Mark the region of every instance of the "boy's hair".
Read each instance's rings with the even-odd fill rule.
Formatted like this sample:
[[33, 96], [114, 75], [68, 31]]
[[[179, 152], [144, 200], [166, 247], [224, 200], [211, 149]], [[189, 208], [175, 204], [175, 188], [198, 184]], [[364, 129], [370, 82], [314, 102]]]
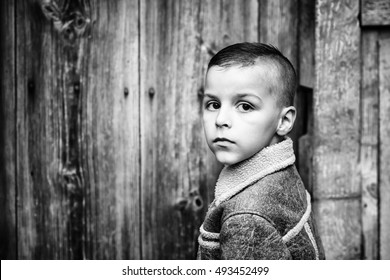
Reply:
[[272, 64], [278, 68], [280, 85], [277, 90], [278, 94], [277, 101], [281, 106], [291, 106], [293, 105], [297, 82], [296, 73], [293, 66], [289, 60], [274, 46], [261, 43], [251, 43], [245, 42], [231, 45], [221, 50], [213, 56], [208, 65], [207, 72], [212, 66], [217, 66], [225, 68], [238, 65], [244, 67], [252, 66], [261, 61], [267, 62]]

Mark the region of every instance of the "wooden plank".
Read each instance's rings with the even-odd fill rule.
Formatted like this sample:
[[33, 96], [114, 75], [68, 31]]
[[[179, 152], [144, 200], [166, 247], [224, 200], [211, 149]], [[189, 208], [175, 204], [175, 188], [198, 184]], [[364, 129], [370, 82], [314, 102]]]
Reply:
[[[358, 213], [359, 217], [361, 212], [359, 203], [351, 202], [349, 207], [345, 207], [346, 201], [355, 200], [360, 202], [361, 194], [358, 161], [359, 157], [360, 97], [360, 29], [358, 23], [359, 1], [340, 1], [318, 0], [316, 6], [316, 22], [315, 71], [316, 81], [313, 99], [314, 103], [313, 190], [313, 196], [315, 200], [333, 200], [334, 207], [339, 209], [326, 214], [335, 215], [331, 217], [319, 215], [318, 225], [323, 229], [334, 225], [328, 222], [335, 218], [340, 221], [337, 228], [341, 236], [337, 236], [332, 232], [327, 232], [323, 234], [325, 250], [328, 258], [354, 258], [355, 254], [360, 254], [360, 244], [361, 226], [360, 219], [350, 219]], [[345, 244], [349, 249], [333, 246], [333, 239], [347, 240], [347, 238], [354, 242]]]
[[127, 259], [140, 257], [139, 232], [139, 161], [138, 58], [138, 1], [126, 1], [112, 2], [72, 1], [66, 6], [60, 6], [62, 19], [56, 25], [48, 12], [48, 19], [43, 19], [41, 4], [46, 2], [30, 0], [18, 4], [17, 15], [21, 19], [17, 27], [17, 113], [18, 209], [18, 249], [20, 258], [32, 259]]
[[379, 146], [380, 154], [379, 159], [380, 171], [379, 182], [380, 186], [379, 190], [380, 198], [380, 206], [379, 210], [380, 224], [380, 259], [390, 259], [390, 211], [389, 207], [390, 203], [390, 176], [389, 172], [390, 168], [390, 146], [389, 148], [390, 130], [389, 126], [390, 120], [390, 83], [389, 79], [390, 75], [390, 32], [382, 33], [379, 43], [379, 98], [380, 102], [379, 113], [380, 120], [379, 127]]
[[95, 23], [91, 34], [90, 55], [85, 66], [86, 92], [82, 103], [83, 121], [82, 149], [84, 157], [82, 167], [87, 170], [85, 179], [87, 190], [86, 196], [87, 240], [91, 255], [87, 258], [100, 259], [141, 259], [140, 228], [140, 145], [139, 134], [140, 130], [139, 89], [139, 30], [138, 26], [139, 14], [138, 0], [111, 2], [113, 1], [94, 1], [91, 10], [91, 21]]
[[0, 32], [2, 39], [0, 43], [0, 62], [1, 60], [0, 71], [0, 160], [1, 164], [0, 173], [0, 248], [0, 259], [17, 259], [17, 241], [15, 233], [16, 231], [16, 212], [15, 203], [16, 199], [15, 156], [16, 151], [15, 140], [16, 133], [15, 104], [15, 13], [15, 5], [14, 1], [2, 1], [0, 4], [0, 17], [1, 19]]
[[378, 110], [379, 104], [379, 72], [378, 33], [375, 31], [364, 31], [362, 35], [362, 75], [361, 124], [361, 146], [360, 153], [362, 188], [362, 215], [363, 245], [364, 259], [378, 259], [378, 244], [378, 182], [378, 144], [379, 114]]
[[386, 26], [390, 25], [390, 1], [386, 0], [361, 0], [361, 16], [362, 26]]
[[314, 60], [315, 38], [315, 1], [309, 0], [299, 0], [299, 20], [298, 29], [299, 38], [298, 49], [299, 55], [299, 81], [300, 85], [310, 88], [314, 88], [314, 83], [315, 79], [314, 74]]
[[204, 138], [201, 122], [201, 96], [205, 69], [211, 55], [226, 45], [245, 40], [257, 41], [257, 28], [248, 22], [257, 18], [257, 1], [174, 1], [170, 0], [158, 1], [141, 1], [141, 86], [142, 188], [142, 214], [143, 228], [142, 233], [143, 259], [194, 259], [197, 247], [198, 229], [203, 219], [220, 168], [208, 151]]
[[361, 218], [361, 212], [356, 210], [360, 208], [360, 201], [357, 199], [348, 199], [346, 200], [323, 200], [315, 201], [314, 206], [314, 213], [318, 229], [325, 251], [325, 256], [327, 260], [345, 260], [360, 259], [361, 257], [361, 239], [360, 235], [361, 231], [361, 226], [358, 222]]
[[298, 33], [298, 1], [296, 0], [291, 1], [287, 0], [277, 0], [275, 1], [267, 0], [265, 1], [259, 1], [259, 41], [263, 43], [268, 43], [276, 46], [292, 63], [297, 70], [298, 68], [297, 59], [298, 51], [297, 47]]
[[[16, 164], [17, 201], [17, 217], [18, 255], [19, 259], [28, 259], [39, 258], [35, 252], [35, 248], [38, 242], [37, 240], [36, 215], [36, 207], [39, 207], [37, 198], [33, 195], [38, 195], [39, 189], [35, 194], [33, 189], [32, 178], [38, 172], [30, 165], [29, 152], [29, 133], [28, 122], [33, 119], [31, 106], [27, 108], [27, 99], [32, 101], [34, 97], [34, 90], [33, 75], [39, 73], [38, 69], [32, 69], [32, 59], [22, 60], [23, 57], [39, 59], [37, 54], [32, 49], [32, 32], [36, 30], [36, 25], [31, 24], [31, 13], [26, 10], [32, 11], [32, 2], [28, 1], [21, 3], [23, 1], [18, 1], [16, 12], [17, 18], [25, 19], [16, 23], [16, 75], [15, 79], [16, 85]], [[39, 133], [39, 127], [29, 128], [33, 133]], [[41, 153], [36, 146], [30, 150], [40, 155]], [[44, 230], [42, 234], [48, 233]], [[39, 145], [39, 140], [35, 142]]]

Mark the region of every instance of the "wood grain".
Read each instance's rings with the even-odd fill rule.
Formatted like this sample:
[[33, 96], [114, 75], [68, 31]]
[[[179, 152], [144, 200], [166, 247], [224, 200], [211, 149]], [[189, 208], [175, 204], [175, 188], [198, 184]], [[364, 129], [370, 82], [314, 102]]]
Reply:
[[361, 218], [360, 208], [360, 201], [357, 199], [329, 200], [321, 200], [315, 201], [313, 209], [318, 230], [325, 250], [325, 256], [327, 260], [342, 260], [361, 259], [361, 238], [360, 234], [361, 230], [361, 224], [358, 222]]
[[196, 47], [197, 17], [199, 13], [199, 3], [186, 1], [141, 1], [141, 125], [142, 170], [142, 258], [147, 259], [189, 259], [194, 258], [196, 227], [200, 226], [199, 210], [203, 207], [203, 199], [199, 195], [199, 173], [201, 142], [201, 126], [199, 116], [200, 107], [197, 93], [200, 85], [194, 74], [197, 66], [195, 60], [200, 51]]
[[362, 220], [364, 259], [378, 259], [378, 244], [378, 238], [379, 234], [378, 229], [378, 173], [378, 152], [379, 106], [379, 65], [378, 32], [374, 31], [365, 31], [362, 34], [362, 65], [361, 124], [361, 138], [360, 161], [362, 192]]
[[[334, 225], [328, 223], [333, 219], [340, 221], [335, 230], [325, 232], [323, 236], [326, 253], [329, 258], [353, 258], [360, 253], [360, 234], [357, 238], [356, 232], [360, 232], [361, 228], [360, 219], [354, 219], [349, 217], [360, 217], [361, 212], [360, 205], [361, 190], [358, 163], [359, 158], [360, 96], [360, 29], [358, 23], [359, 1], [328, 1], [318, 0], [316, 7], [316, 15], [317, 19], [316, 32], [315, 72], [316, 80], [313, 99], [314, 105], [313, 190], [313, 197], [319, 202], [323, 200], [331, 200], [335, 211], [329, 212], [332, 216], [319, 215], [318, 223], [323, 230]], [[347, 248], [334, 246], [332, 240], [347, 240], [350, 237], [353, 242], [346, 244]], [[347, 203], [350, 207], [344, 207]]]
[[91, 19], [95, 24], [91, 34], [90, 53], [84, 71], [91, 74], [85, 75], [87, 91], [84, 99], [82, 131], [84, 157], [82, 158], [89, 189], [87, 189], [86, 201], [88, 206], [86, 210], [88, 239], [92, 259], [141, 259], [140, 229], [140, 131], [139, 66], [139, 11], [138, 0], [131, 1], [96, 1], [91, 8]]
[[297, 61], [298, 47], [297, 41], [298, 39], [298, 1], [279, 0], [273, 1], [267, 0], [265, 1], [259, 1], [259, 41], [277, 46], [280, 51], [290, 60], [296, 69], [298, 69]]
[[108, 1], [90, 2], [79, 1], [69, 2], [63, 13], [73, 15], [62, 19], [63, 28], [54, 28], [51, 20], [43, 17], [40, 2], [31, 0], [18, 4], [17, 15], [21, 19], [17, 26], [17, 118], [18, 220], [18, 247], [19, 257], [25, 259], [117, 259], [140, 258], [139, 231], [139, 117], [138, 74], [138, 1], [116, 3], [108, 5]]
[[299, 49], [299, 81], [300, 85], [306, 87], [310, 88], [314, 88], [315, 77], [314, 76], [315, 71], [314, 70], [315, 31], [315, 1], [309, 0], [299, 0], [299, 18], [298, 31], [299, 39], [298, 43]]
[[16, 105], [15, 92], [15, 46], [15, 5], [14, 1], [2, 1], [0, 4], [0, 19], [1, 17], [0, 34], [2, 41], [0, 51], [1, 60], [0, 71], [0, 163], [1, 161], [0, 175], [0, 259], [17, 259], [17, 238], [15, 234], [16, 230], [16, 163], [15, 159], [16, 151], [15, 143], [16, 135], [15, 109]]
[[361, 0], [361, 16], [362, 26], [390, 26], [390, 2], [387, 0]]
[[390, 32], [385, 32], [381, 34], [379, 45], [379, 98], [380, 102], [379, 113], [379, 136], [379, 148], [380, 152], [379, 159], [379, 163], [380, 167], [379, 172], [379, 182], [380, 186], [379, 190], [380, 198], [380, 221], [380, 258], [390, 260], [390, 176], [389, 170], [390, 166], [390, 146], [389, 148], [390, 130], [389, 126], [390, 120], [390, 52]]
[[[295, 143], [300, 136], [298, 162], [307, 188], [313, 192], [313, 209], [328, 259], [390, 259], [390, 178], [388, 174], [390, 154], [388, 147], [390, 115], [390, 35], [382, 26], [389, 26], [388, 1], [317, 0], [316, 4], [311, 1], [256, 1], [202, 0], [186, 1], [164, 0], [98, 1], [40, 0], [14, 1], [4, 0], [0, 5], [1, 26], [0, 117], [0, 257], [7, 259], [194, 259], [197, 248], [198, 230], [214, 194], [214, 186], [221, 167], [216, 161], [205, 142], [201, 123], [203, 84], [207, 64], [212, 55], [227, 45], [244, 41], [259, 41], [274, 44], [291, 60], [298, 70], [301, 85], [295, 102], [300, 114], [293, 136]], [[60, 16], [52, 13], [49, 6], [56, 4], [62, 12]], [[360, 10], [363, 30], [361, 36], [358, 18]], [[310, 99], [314, 86], [313, 105]]]

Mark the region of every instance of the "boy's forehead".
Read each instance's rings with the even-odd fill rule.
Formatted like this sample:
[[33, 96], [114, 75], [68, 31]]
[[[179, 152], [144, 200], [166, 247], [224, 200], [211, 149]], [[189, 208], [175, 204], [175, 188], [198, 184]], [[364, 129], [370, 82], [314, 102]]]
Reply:
[[272, 63], [265, 61], [258, 61], [254, 64], [249, 66], [243, 66], [238, 64], [225, 67], [217, 66], [212, 66], [207, 72], [206, 77], [206, 81], [205, 88], [223, 83], [237, 82], [248, 83], [257, 83], [259, 82], [268, 84], [270, 86], [277, 84], [278, 74], [277, 67]]

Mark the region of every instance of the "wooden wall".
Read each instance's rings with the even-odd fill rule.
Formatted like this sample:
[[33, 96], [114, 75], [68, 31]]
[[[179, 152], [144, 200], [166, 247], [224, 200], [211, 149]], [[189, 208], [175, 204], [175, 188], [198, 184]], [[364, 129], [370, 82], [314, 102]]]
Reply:
[[389, 65], [390, 47], [389, 41], [390, 21], [390, 2], [378, 0], [348, 1], [335, 1], [319, 0], [316, 5], [315, 62], [314, 111], [312, 179], [315, 208], [328, 259], [390, 259], [390, 245], [389, 232], [390, 228], [389, 205], [390, 201], [389, 154], [389, 85], [390, 69]]
[[[347, 1], [325, 0], [254, 0], [145, 0], [88, 1], [80, 0], [6, 0], [1, 2], [1, 45], [0, 122], [0, 257], [7, 259], [193, 259], [196, 252], [198, 229], [213, 197], [214, 185], [220, 169], [206, 145], [201, 124], [201, 99], [206, 66], [212, 55], [225, 46], [242, 41], [259, 41], [274, 44], [286, 54], [298, 70], [300, 85], [295, 102], [299, 112], [296, 127], [292, 133], [300, 171], [308, 189], [313, 193], [315, 209], [327, 256], [331, 259], [371, 258], [390, 259], [389, 225], [390, 180], [388, 176], [390, 150], [385, 145], [390, 133], [388, 122], [390, 107], [388, 78], [390, 69], [388, 19], [385, 1]], [[382, 22], [375, 22], [375, 9], [381, 12]]]
[[390, 85], [389, 81], [390, 73], [390, 1], [380, 1], [364, 0], [361, 4], [361, 50], [362, 54], [361, 69], [362, 76], [361, 87], [361, 149], [360, 153], [362, 189], [362, 205], [363, 251], [363, 257], [367, 259], [390, 259], [390, 178], [389, 174], [390, 166], [390, 151], [389, 147], [390, 127], [389, 123], [390, 117]]

